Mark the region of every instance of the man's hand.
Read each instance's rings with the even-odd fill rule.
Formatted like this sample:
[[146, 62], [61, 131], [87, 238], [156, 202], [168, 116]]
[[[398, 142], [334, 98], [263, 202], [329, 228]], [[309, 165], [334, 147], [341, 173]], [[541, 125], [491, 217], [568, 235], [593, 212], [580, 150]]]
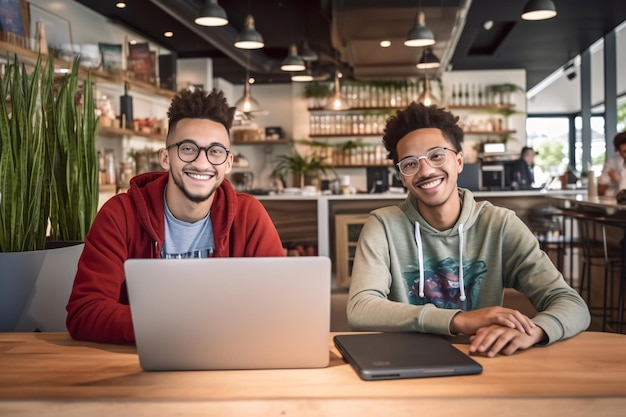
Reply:
[[504, 327], [495, 324], [479, 329], [474, 336], [470, 336], [470, 345], [469, 350], [470, 354], [475, 354], [489, 357], [493, 357], [499, 353], [506, 355], [511, 355], [517, 351], [527, 349], [539, 342], [545, 340], [545, 333], [540, 327], [536, 327], [533, 334], [529, 334], [521, 332], [517, 329]]
[[614, 169], [609, 169], [608, 172], [608, 176], [610, 177], [611, 181], [615, 183], [619, 183], [621, 176], [620, 172]]
[[501, 326], [504, 328], [515, 329], [521, 333], [525, 334], [532, 335], [537, 327], [530, 319], [519, 311], [503, 307], [495, 306], [459, 313], [454, 316], [450, 325], [450, 331], [454, 334], [461, 333], [467, 335], [474, 335], [479, 329], [494, 324]]

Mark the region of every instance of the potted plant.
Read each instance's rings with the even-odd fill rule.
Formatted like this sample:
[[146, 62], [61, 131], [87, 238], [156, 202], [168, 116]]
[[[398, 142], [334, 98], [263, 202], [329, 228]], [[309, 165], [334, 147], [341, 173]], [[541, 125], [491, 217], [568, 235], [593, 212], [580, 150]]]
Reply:
[[495, 105], [506, 105], [512, 103], [511, 94], [517, 92], [524, 92], [523, 88], [513, 83], [502, 83], [500, 84], [493, 84], [485, 86], [485, 91], [487, 95]]
[[333, 168], [324, 163], [324, 157], [318, 156], [314, 153], [308, 156], [304, 156], [296, 152], [290, 155], [279, 155], [276, 159], [276, 164], [274, 168], [274, 175], [284, 179], [289, 174], [291, 173], [294, 187], [302, 188], [306, 185], [310, 185], [320, 174], [324, 174]]
[[[71, 71], [55, 82], [54, 61], [51, 57], [44, 64], [40, 55], [31, 71], [15, 57], [0, 78], [0, 214], [0, 267], [3, 272], [0, 278], [0, 331], [42, 328], [37, 317], [64, 323], [64, 309], [59, 312], [60, 303], [66, 303], [82, 245], [75, 243], [83, 241], [97, 210], [98, 198], [98, 163], [95, 142], [97, 137], [98, 127], [90, 73], [79, 89], [79, 61], [75, 59]], [[71, 241], [75, 246], [59, 249], [45, 249], [53, 241]], [[60, 284], [40, 282], [43, 276], [64, 280]], [[39, 301], [58, 303], [53, 312]], [[71, 260], [58, 259], [58, 255], [69, 255]], [[29, 310], [29, 314], [22, 314], [25, 308]]]

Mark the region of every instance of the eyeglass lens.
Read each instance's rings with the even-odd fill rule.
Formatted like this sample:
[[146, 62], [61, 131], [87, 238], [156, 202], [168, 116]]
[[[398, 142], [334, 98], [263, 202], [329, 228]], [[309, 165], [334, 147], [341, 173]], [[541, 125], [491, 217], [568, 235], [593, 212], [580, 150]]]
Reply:
[[230, 151], [221, 145], [212, 145], [208, 147], [200, 147], [193, 142], [182, 142], [178, 144], [178, 157], [184, 162], [194, 162], [198, 157], [201, 150], [205, 151], [208, 161], [212, 164], [219, 165], [225, 162]]
[[404, 159], [397, 164], [402, 174], [409, 176], [416, 174], [419, 168], [420, 160], [424, 159], [431, 167], [435, 168], [443, 166], [447, 160], [447, 155], [446, 150], [450, 150], [447, 148], [440, 147], [431, 149], [426, 155], [418, 157], [409, 157]]

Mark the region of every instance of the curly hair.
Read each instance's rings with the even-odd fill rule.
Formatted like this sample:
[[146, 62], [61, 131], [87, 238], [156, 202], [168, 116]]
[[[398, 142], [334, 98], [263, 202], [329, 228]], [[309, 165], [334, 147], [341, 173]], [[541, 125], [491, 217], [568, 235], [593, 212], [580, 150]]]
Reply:
[[384, 130], [383, 143], [388, 153], [388, 159], [392, 159], [395, 165], [398, 161], [397, 145], [400, 140], [409, 133], [415, 130], [425, 128], [436, 128], [440, 129], [443, 135], [454, 147], [457, 152], [462, 150], [463, 132], [461, 128], [457, 123], [459, 118], [443, 108], [438, 108], [436, 105], [428, 106], [413, 101], [405, 110], [396, 110], [396, 115], [388, 119]]
[[222, 91], [212, 90], [209, 95], [205, 90], [199, 89], [194, 91], [186, 90], [180, 91], [172, 100], [167, 113], [169, 119], [168, 132], [173, 131], [180, 119], [191, 118], [208, 119], [223, 125], [229, 133], [232, 124], [235, 111], [235, 107], [229, 107]]
[[617, 150], [618, 152], [621, 145], [626, 144], [626, 131], [616, 134], [613, 140], [613, 142], [616, 152]]

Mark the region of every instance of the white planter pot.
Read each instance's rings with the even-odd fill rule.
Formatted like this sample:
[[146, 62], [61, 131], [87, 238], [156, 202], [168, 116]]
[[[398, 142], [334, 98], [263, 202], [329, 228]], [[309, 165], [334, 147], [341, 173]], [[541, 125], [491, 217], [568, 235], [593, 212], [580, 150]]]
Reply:
[[36, 331], [66, 331], [65, 320], [67, 314], [65, 308], [70, 295], [73, 282], [76, 273], [78, 260], [82, 251], [84, 244], [75, 243], [70, 246], [46, 250], [23, 252], [0, 253], [0, 332], [13, 331], [23, 331], [27, 332]]

